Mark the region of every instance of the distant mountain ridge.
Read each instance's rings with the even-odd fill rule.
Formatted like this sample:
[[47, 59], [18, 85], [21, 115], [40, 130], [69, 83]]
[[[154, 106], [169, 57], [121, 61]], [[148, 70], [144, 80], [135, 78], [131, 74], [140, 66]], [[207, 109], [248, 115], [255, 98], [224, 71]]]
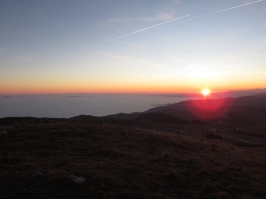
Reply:
[[[132, 113], [128, 114], [122, 113], [111, 115], [106, 116], [102, 118], [109, 118], [129, 120], [140, 120], [152, 122], [159, 122], [159, 118], [162, 118], [160, 122], [166, 123], [170, 123], [175, 120], [179, 121], [183, 121], [188, 123], [194, 120], [203, 120], [212, 124], [213, 126], [223, 128], [230, 128], [245, 127], [250, 125], [254, 125], [258, 124], [262, 122], [266, 122], [266, 93], [258, 95], [252, 96], [248, 96], [233, 98], [225, 98], [194, 100], [189, 100], [169, 105], [156, 107], [143, 112]], [[203, 117], [208, 114], [212, 114], [215, 112], [212, 110], [208, 111], [204, 110], [205, 105], [214, 104], [213, 107], [215, 107], [215, 103], [218, 104], [217, 106], [220, 110], [219, 114], [215, 117]], [[197, 108], [191, 105], [199, 103], [199, 106], [204, 105], [203, 110], [197, 110]], [[226, 102], [224, 106], [218, 107], [219, 104], [223, 102]], [[164, 118], [160, 117], [163, 115], [166, 117]], [[153, 115], [150, 113], [158, 113]], [[154, 119], [155, 115], [158, 116]]]

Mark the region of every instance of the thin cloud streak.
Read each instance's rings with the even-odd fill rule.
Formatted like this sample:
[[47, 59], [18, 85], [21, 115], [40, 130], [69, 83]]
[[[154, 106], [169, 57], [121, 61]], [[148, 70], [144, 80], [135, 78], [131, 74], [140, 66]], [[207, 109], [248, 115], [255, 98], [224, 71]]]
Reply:
[[[259, 0], [255, 1], [243, 4], [229, 8], [225, 9], [210, 13], [202, 15], [185, 20], [176, 23], [181, 23], [192, 20], [200, 18], [211, 15], [216, 14], [227, 11], [231, 10], [245, 6], [250, 5], [256, 3], [262, 2], [264, 0]], [[169, 23], [170, 23], [177, 20], [190, 16], [191, 15], [186, 15], [184, 16], [167, 21], [162, 23], [145, 28], [128, 34], [109, 40], [103, 43], [106, 43], [117, 40], [121, 38], [123, 38], [140, 32], [156, 27]]]
[[256, 3], [262, 2], [264, 0], [256, 0], [258, 1], [254, 1], [249, 3], [243, 4], [229, 8], [214, 12], [202, 15], [195, 17], [185, 20], [178, 22], [179, 23], [180, 23], [196, 19], [211, 15], [223, 12], [234, 9], [245, 6]]
[[165, 24], [170, 23], [177, 20], [184, 18], [189, 16], [190, 15], [186, 15], [184, 16], [170, 20], [162, 23], [158, 24], [142, 29], [128, 34], [112, 39], [105, 42], [103, 43], [105, 43], [117, 40], [121, 38], [126, 37], [130, 35], [132, 35], [146, 30], [160, 26]]

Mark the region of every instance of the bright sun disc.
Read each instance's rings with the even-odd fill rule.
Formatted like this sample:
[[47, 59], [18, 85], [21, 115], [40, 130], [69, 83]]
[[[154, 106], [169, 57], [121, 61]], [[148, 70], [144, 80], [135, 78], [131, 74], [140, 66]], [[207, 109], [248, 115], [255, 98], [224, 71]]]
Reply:
[[201, 92], [204, 96], [208, 96], [210, 94], [210, 90], [206, 88], [201, 91]]

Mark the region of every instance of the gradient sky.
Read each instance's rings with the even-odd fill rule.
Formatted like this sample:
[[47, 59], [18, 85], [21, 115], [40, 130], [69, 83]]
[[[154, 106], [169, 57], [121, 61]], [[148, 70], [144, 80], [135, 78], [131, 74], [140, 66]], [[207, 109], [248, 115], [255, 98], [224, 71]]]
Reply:
[[[266, 87], [266, 1], [234, 0], [108, 0], [48, 0], [44, 1], [28, 0], [0, 0], [0, 94], [55, 93], [137, 92], [160, 93], [196, 92], [205, 86], [213, 90], [252, 89]], [[184, 17], [178, 20], [169, 21], [180, 17]]]

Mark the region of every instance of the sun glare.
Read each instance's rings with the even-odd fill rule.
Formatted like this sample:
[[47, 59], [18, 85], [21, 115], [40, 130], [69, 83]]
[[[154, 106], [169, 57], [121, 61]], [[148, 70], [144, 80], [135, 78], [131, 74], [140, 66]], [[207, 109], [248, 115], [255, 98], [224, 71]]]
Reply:
[[209, 95], [210, 95], [211, 91], [207, 88], [203, 89], [201, 92], [205, 97]]

